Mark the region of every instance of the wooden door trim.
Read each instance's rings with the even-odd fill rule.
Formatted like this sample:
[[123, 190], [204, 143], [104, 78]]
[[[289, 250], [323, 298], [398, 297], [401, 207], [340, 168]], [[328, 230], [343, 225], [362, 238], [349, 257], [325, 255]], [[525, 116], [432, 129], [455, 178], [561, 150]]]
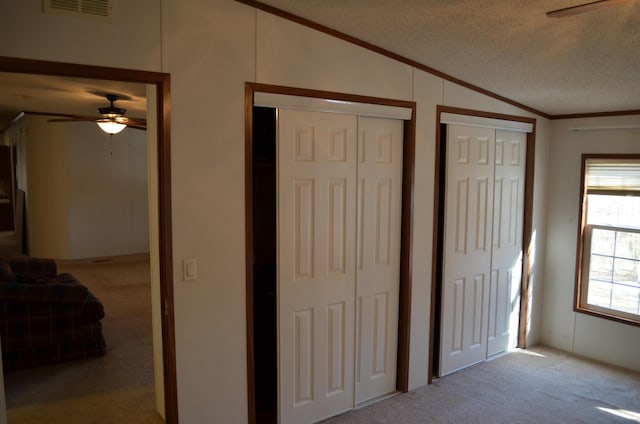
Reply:
[[165, 410], [165, 419], [167, 423], [178, 423], [178, 417], [174, 309], [173, 286], [172, 223], [171, 218], [171, 167], [170, 138], [170, 75], [165, 73], [66, 63], [6, 57], [0, 57], [0, 72], [5, 72], [51, 76], [58, 76], [139, 83], [155, 85], [157, 97], [158, 137], [157, 143], [158, 179], [159, 244], [160, 264], [160, 284], [164, 382]]
[[532, 222], [535, 151], [536, 119], [527, 117], [438, 105], [436, 111], [436, 135], [434, 178], [434, 185], [436, 189], [434, 195], [434, 212], [433, 221], [431, 295], [430, 312], [429, 345], [428, 384], [432, 384], [434, 371], [436, 340], [436, 328], [440, 326], [441, 317], [436, 313], [441, 276], [443, 239], [442, 221], [444, 212], [441, 202], [445, 187], [445, 182], [442, 174], [445, 170], [442, 158], [444, 150], [441, 139], [441, 113], [450, 113], [528, 123], [533, 124], [532, 132], [527, 134], [523, 230], [523, 269], [521, 286], [520, 315], [518, 333], [518, 347], [527, 348], [526, 330], [528, 325], [531, 272], [531, 262]]
[[411, 309], [413, 210], [415, 151], [416, 102], [341, 93], [246, 82], [245, 87], [245, 191], [246, 295], [246, 314], [247, 326], [246, 333], [247, 353], [248, 423], [256, 423], [255, 384], [255, 366], [253, 333], [254, 329], [253, 264], [254, 249], [252, 236], [253, 232], [252, 163], [253, 154], [252, 150], [253, 142], [252, 130], [253, 126], [253, 97], [255, 92], [261, 92], [374, 104], [411, 108], [411, 119], [404, 121], [402, 201], [401, 238], [398, 332], [397, 371], [396, 388], [404, 393], [409, 390], [409, 371], [410, 323]]

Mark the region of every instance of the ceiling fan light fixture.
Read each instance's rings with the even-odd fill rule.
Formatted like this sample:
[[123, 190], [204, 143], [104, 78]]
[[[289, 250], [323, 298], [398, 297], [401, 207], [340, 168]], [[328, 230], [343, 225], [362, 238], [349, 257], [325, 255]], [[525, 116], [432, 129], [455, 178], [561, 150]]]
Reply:
[[114, 106], [114, 102], [118, 100], [120, 96], [113, 94], [106, 94], [106, 98], [110, 103], [110, 105], [106, 107], [102, 107], [98, 108], [98, 112], [105, 118], [114, 118], [123, 116], [126, 112], [126, 109]]
[[108, 134], [113, 135], [120, 133], [128, 125], [112, 120], [105, 120], [101, 121], [97, 121], [97, 125], [99, 126], [101, 130]]

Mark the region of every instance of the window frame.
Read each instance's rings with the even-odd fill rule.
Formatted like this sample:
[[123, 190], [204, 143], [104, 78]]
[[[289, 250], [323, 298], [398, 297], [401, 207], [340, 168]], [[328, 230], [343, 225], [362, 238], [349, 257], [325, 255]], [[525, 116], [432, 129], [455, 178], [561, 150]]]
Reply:
[[[591, 242], [587, 221], [587, 194], [624, 195], [640, 196], [638, 192], [606, 190], [593, 190], [588, 193], [586, 181], [587, 162], [592, 159], [633, 160], [640, 162], [640, 154], [583, 154], [581, 160], [579, 215], [580, 219], [579, 224], [577, 241], [576, 272], [574, 299], [574, 311], [622, 323], [640, 327], [640, 316], [595, 305], [587, 304], [589, 268], [590, 258], [585, 258], [592, 248], [586, 244]], [[590, 227], [606, 227], [591, 224]], [[617, 229], [615, 225], [608, 228]]]

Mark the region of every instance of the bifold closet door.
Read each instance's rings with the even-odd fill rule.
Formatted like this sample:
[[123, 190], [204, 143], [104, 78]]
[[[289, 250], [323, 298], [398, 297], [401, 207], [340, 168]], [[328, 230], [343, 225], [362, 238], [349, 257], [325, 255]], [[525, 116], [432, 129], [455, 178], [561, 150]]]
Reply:
[[356, 280], [355, 254], [356, 250], [356, 176], [357, 116], [280, 109], [278, 119], [278, 251], [279, 414], [281, 423], [299, 423], [314, 422], [352, 408], [354, 404], [355, 289]]
[[359, 144], [358, 149], [358, 212], [356, 324], [356, 403], [364, 402], [395, 391], [396, 385], [400, 257], [403, 131], [402, 121], [389, 119], [360, 117], [358, 121]]
[[442, 280], [442, 311], [440, 347], [440, 376], [444, 375], [486, 359], [487, 353], [487, 342], [488, 304], [491, 273], [491, 240], [492, 232], [495, 129], [449, 125], [447, 131], [444, 256], [444, 268]]
[[520, 289], [522, 275], [524, 190], [526, 155], [526, 134], [521, 132], [497, 130], [495, 145], [494, 209], [489, 312], [487, 357], [499, 353], [516, 346], [516, 340], [519, 317]]
[[279, 415], [281, 423], [314, 422], [353, 408], [357, 404], [395, 391], [396, 376], [402, 173], [402, 121], [340, 114], [280, 109], [278, 120], [278, 240]]
[[526, 142], [526, 133], [468, 126], [447, 125], [447, 147], [445, 205], [444, 257], [440, 359], [440, 376], [447, 374], [482, 361], [515, 345], [519, 315], [519, 300], [522, 265], [522, 244]]

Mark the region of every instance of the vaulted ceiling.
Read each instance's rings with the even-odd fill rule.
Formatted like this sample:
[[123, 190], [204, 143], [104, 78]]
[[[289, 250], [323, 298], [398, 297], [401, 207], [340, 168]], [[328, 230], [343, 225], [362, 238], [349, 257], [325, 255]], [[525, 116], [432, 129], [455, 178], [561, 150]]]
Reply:
[[594, 0], [306, 0], [260, 0], [261, 4], [270, 6], [384, 49], [439, 72], [507, 98], [548, 115], [558, 115], [640, 110], [640, 0], [609, 0], [609, 6], [562, 18], [548, 18], [546, 11], [587, 3]]

